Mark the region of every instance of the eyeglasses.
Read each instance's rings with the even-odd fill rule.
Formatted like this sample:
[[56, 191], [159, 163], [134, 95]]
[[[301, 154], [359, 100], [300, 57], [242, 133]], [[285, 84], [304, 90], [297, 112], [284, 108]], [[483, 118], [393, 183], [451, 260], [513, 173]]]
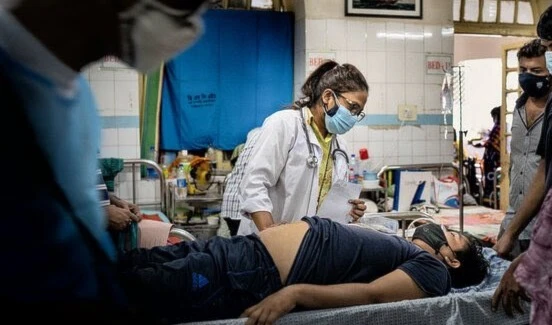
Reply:
[[338, 93], [337, 96], [342, 98], [346, 101], [348, 105], [347, 109], [348, 109], [352, 116], [356, 117], [357, 121], [358, 122], [359, 122], [365, 117], [365, 113], [363, 112], [363, 108], [358, 104], [350, 100], [341, 94]]

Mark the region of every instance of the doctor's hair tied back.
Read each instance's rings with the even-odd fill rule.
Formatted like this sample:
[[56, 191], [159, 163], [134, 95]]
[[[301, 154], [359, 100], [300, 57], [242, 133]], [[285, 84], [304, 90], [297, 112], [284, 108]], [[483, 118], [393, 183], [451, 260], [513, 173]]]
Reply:
[[297, 108], [301, 108], [307, 106], [310, 102], [310, 98], [307, 96], [305, 97], [300, 98], [294, 102], [293, 106]]

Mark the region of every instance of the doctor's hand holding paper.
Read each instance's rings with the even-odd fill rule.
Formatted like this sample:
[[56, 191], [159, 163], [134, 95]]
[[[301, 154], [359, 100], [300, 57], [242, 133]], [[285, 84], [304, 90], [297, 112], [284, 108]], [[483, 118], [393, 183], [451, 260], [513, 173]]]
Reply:
[[[339, 64], [334, 61], [325, 61], [307, 79], [301, 89], [303, 96], [289, 108], [274, 113], [265, 119], [245, 170], [243, 179], [240, 184], [240, 197], [242, 220], [237, 234], [244, 235], [261, 231], [275, 224], [288, 223], [299, 220], [304, 216], [315, 216], [327, 194], [336, 182], [347, 182], [348, 162], [347, 146], [341, 135], [348, 131], [365, 116], [363, 110], [368, 97], [368, 85], [363, 75], [355, 66], [348, 64]], [[356, 196], [352, 196], [346, 204], [354, 221], [362, 215], [367, 206]]]

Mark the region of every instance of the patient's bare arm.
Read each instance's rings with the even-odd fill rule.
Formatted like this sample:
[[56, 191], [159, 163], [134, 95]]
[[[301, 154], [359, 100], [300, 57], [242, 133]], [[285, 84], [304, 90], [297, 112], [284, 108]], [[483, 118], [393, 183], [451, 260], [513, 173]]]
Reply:
[[401, 270], [396, 270], [370, 283], [352, 283], [332, 285], [318, 285], [300, 284], [288, 286], [269, 296], [258, 304], [248, 308], [241, 317], [248, 317], [246, 324], [271, 324], [278, 319], [298, 306], [310, 309], [330, 308], [390, 302], [411, 299], [416, 299], [426, 297], [425, 293], [417, 285], [411, 277]]

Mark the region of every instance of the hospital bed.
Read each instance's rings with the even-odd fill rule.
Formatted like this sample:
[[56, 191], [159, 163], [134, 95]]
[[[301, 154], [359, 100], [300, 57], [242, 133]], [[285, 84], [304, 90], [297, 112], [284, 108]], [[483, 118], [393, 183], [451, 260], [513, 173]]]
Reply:
[[[286, 325], [335, 325], [344, 324], [348, 325], [363, 324], [430, 324], [461, 324], [514, 325], [529, 324], [529, 316], [530, 304], [523, 302], [525, 314], [521, 315], [517, 314], [515, 318], [509, 318], [501, 307], [498, 312], [492, 312], [490, 308], [491, 297], [503, 274], [510, 262], [499, 258], [491, 248], [484, 248], [484, 252], [491, 265], [491, 272], [481, 284], [462, 290], [457, 290], [445, 296], [380, 304], [356, 306], [340, 308], [293, 312], [279, 319], [275, 324]], [[441, 210], [441, 214], [431, 215], [419, 211], [397, 212], [386, 211], [377, 215], [400, 221], [402, 236], [409, 222], [421, 218], [431, 218], [452, 227], [460, 225], [459, 210], [456, 215], [450, 211]], [[386, 166], [382, 172], [399, 168], [422, 168], [436, 171], [440, 173], [456, 168], [450, 164], [431, 165]], [[240, 325], [245, 324], [246, 318], [186, 323], [184, 324], [209, 325]], [[160, 176], [163, 184], [164, 180], [160, 170], [155, 162], [140, 160], [126, 160], [124, 164], [134, 167], [135, 164], [144, 164], [153, 166]], [[472, 222], [470, 216], [473, 212], [470, 207], [466, 207], [466, 230], [473, 231], [469, 226]], [[145, 206], [159, 207], [164, 215], [167, 204], [162, 202], [145, 203]], [[136, 180], [133, 179], [133, 202], [140, 203], [135, 201], [136, 195]], [[481, 213], [481, 207], [477, 207], [477, 213]], [[166, 198], [166, 193], [161, 194], [161, 198]], [[161, 193], [165, 187], [160, 187]], [[502, 220], [497, 215], [496, 220]], [[137, 174], [133, 168], [133, 175]]]
[[[437, 223], [443, 224], [452, 229], [463, 231], [467, 231], [483, 242], [487, 246], [492, 246], [496, 241], [501, 222], [505, 215], [504, 211], [477, 205], [465, 205], [463, 195], [459, 195], [459, 208], [446, 208], [440, 207], [438, 212], [430, 214]], [[393, 176], [392, 172], [397, 171], [431, 171], [438, 178], [451, 175], [456, 176], [460, 174], [457, 166], [451, 163], [440, 163], [436, 164], [415, 164], [405, 165], [385, 166], [379, 171], [378, 176], [384, 180], [384, 199], [388, 201], [388, 187]], [[462, 186], [466, 193], [471, 194], [467, 180], [463, 177]], [[394, 215], [400, 216], [401, 213], [386, 211], [384, 216], [393, 218]], [[383, 205], [387, 208], [387, 203]]]
[[[160, 166], [155, 162], [151, 160], [141, 159], [123, 159], [124, 169], [119, 177], [124, 178], [117, 183], [121, 184], [124, 181], [130, 181], [131, 187], [131, 197], [129, 201], [139, 206], [142, 213], [149, 216], [157, 216], [159, 221], [170, 223], [171, 221], [168, 216], [168, 191], [167, 182]], [[157, 193], [152, 200], [139, 200], [138, 192], [140, 187], [141, 171], [142, 167], [152, 169], [156, 178], [154, 186]], [[195, 236], [183, 229], [173, 227], [170, 231], [169, 237], [176, 238], [183, 241], [191, 241], [196, 240]]]
[[[457, 289], [445, 296], [378, 304], [305, 311], [297, 311], [286, 315], [277, 321], [275, 325], [357, 325], [378, 324], [423, 325], [473, 325], [477, 324], [496, 325], [516, 325], [529, 324], [529, 318], [530, 304], [526, 302], [521, 303], [525, 313], [522, 315], [518, 314], [513, 318], [508, 317], [501, 307], [497, 312], [492, 312], [490, 307], [492, 297], [502, 275], [511, 262], [502, 259], [490, 248], [483, 248], [483, 253], [490, 263], [491, 271], [481, 284], [463, 289]], [[245, 318], [185, 323], [189, 325], [240, 325], [245, 324]]]

